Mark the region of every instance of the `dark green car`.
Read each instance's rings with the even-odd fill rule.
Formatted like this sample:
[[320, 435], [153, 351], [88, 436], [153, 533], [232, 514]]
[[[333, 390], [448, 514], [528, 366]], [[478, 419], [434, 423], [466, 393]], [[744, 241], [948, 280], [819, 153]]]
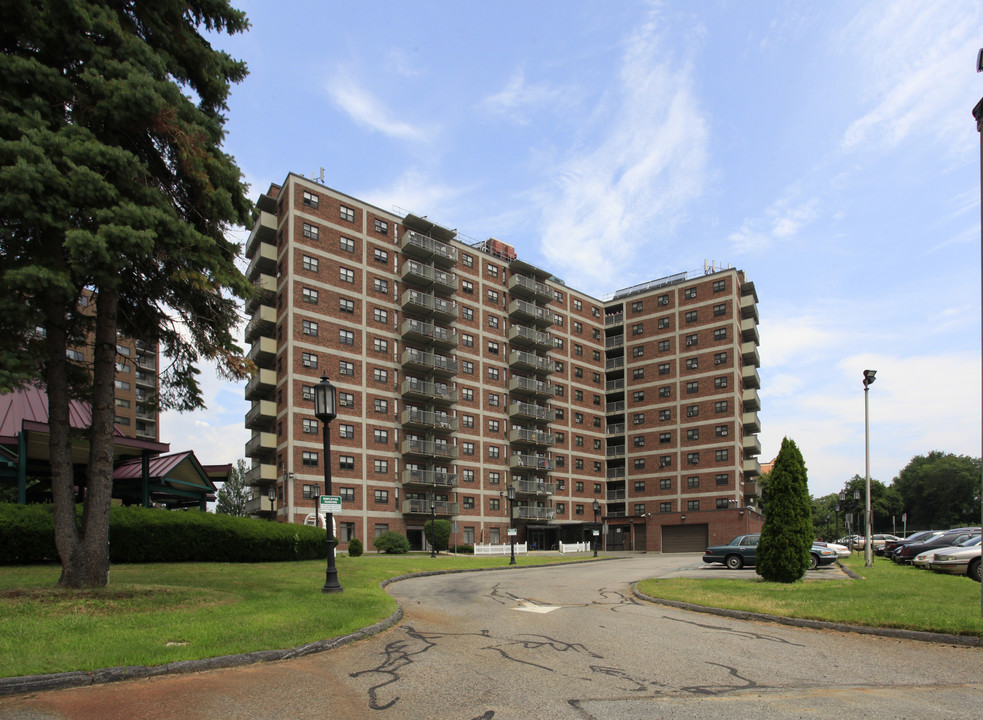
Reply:
[[[756, 557], [756, 550], [761, 534], [747, 534], [737, 536], [725, 545], [708, 547], [702, 559], [704, 563], [722, 563], [730, 569], [739, 569], [746, 566], [754, 566]], [[813, 544], [810, 550], [810, 570], [820, 566], [832, 564], [837, 558], [837, 553], [823, 545]]]

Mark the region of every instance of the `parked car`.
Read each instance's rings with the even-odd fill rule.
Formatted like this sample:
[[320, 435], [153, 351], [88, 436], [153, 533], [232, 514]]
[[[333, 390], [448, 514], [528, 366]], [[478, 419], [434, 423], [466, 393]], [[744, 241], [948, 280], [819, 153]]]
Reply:
[[976, 535], [959, 546], [941, 549], [935, 552], [929, 567], [934, 571], [952, 574], [966, 574], [977, 582], [981, 582], [981, 535]]
[[[760, 539], [760, 534], [738, 535], [725, 545], [708, 547], [703, 557], [703, 563], [721, 563], [732, 569], [739, 569], [743, 567], [749, 567], [755, 564], [757, 546]], [[833, 563], [837, 558], [837, 552], [825, 546], [814, 543], [810, 551], [810, 569]]]
[[914, 542], [899, 546], [892, 557], [895, 562], [902, 564], [911, 564], [917, 555], [929, 550], [936, 550], [956, 545], [979, 534], [979, 530], [967, 530], [963, 529], [942, 533], [923, 542]]
[[817, 541], [813, 544], [816, 545], [825, 546], [836, 552], [838, 557], [849, 557], [852, 553], [851, 549], [847, 546], [842, 544]]
[[915, 542], [927, 540], [938, 535], [942, 534], [943, 531], [926, 530], [912, 533], [900, 540], [887, 542], [883, 551], [884, 556], [892, 558], [901, 546]]

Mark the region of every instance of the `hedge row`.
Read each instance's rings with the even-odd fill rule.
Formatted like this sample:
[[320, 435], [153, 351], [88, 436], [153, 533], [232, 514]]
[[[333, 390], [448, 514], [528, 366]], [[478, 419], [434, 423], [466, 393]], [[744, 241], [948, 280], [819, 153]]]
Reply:
[[[318, 528], [212, 514], [198, 511], [179, 511], [113, 506], [110, 513], [110, 562], [115, 563], [187, 562], [264, 562], [326, 558], [326, 532]], [[56, 563], [58, 559], [54, 541], [53, 505], [0, 504], [0, 565]], [[79, 505], [75, 511], [80, 518], [82, 510]]]

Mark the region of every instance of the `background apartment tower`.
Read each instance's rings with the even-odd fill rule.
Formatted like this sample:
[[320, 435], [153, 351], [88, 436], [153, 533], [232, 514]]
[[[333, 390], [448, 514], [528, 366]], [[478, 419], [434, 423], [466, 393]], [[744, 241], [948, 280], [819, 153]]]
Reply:
[[[760, 526], [760, 517], [747, 507], [757, 491], [757, 297], [741, 270], [709, 270], [692, 278], [682, 274], [629, 288], [602, 300], [574, 290], [553, 275], [518, 258], [512, 247], [493, 239], [478, 243], [463, 243], [455, 232], [413, 214], [395, 215], [292, 173], [258, 199], [259, 214], [246, 245], [248, 275], [258, 290], [247, 307], [246, 343], [259, 370], [247, 385], [250, 471], [254, 510], [285, 522], [312, 522], [316, 490], [322, 481], [321, 429], [313, 413], [313, 387], [325, 373], [338, 388], [339, 412], [331, 427], [334, 493], [342, 495], [343, 511], [335, 516], [342, 546], [355, 536], [367, 542], [388, 529], [405, 533], [414, 548], [424, 549], [423, 524], [433, 515], [452, 521], [452, 543], [506, 543], [509, 520], [508, 488], [515, 488], [514, 516], [519, 539], [541, 548], [592, 539], [592, 530], [602, 528], [608, 549], [689, 550]], [[275, 488], [275, 505], [265, 498]]]

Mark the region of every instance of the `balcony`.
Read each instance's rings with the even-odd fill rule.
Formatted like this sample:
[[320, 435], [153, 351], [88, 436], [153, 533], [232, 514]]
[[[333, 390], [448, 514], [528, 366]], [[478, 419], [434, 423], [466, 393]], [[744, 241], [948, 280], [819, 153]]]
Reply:
[[271, 337], [261, 336], [256, 339], [247, 355], [248, 359], [258, 366], [271, 366], [274, 361], [276, 355], [277, 347], [276, 341]]
[[458, 261], [458, 250], [452, 246], [411, 230], [404, 233], [402, 237], [401, 248], [406, 255], [425, 260], [431, 260], [436, 264], [449, 267]]
[[448, 349], [456, 348], [458, 344], [457, 330], [453, 328], [448, 328], [414, 319], [406, 319], [401, 325], [401, 334], [405, 340], [413, 340], [419, 342], [430, 342], [443, 348]]
[[442, 355], [420, 351], [409, 347], [401, 353], [401, 365], [407, 369], [451, 375], [457, 373], [457, 361]]
[[623, 324], [624, 318], [624, 312], [617, 312], [615, 313], [607, 314], [604, 319], [604, 323], [606, 327], [614, 325]]
[[426, 289], [432, 289], [447, 295], [456, 291], [458, 282], [456, 274], [435, 268], [413, 260], [408, 260], [403, 265], [401, 271], [401, 277], [406, 284]]
[[275, 420], [277, 411], [275, 402], [271, 400], [257, 400], [252, 402], [252, 406], [245, 416], [245, 425], [247, 429], [256, 430], [264, 430], [270, 427]]
[[553, 520], [556, 516], [556, 511], [552, 508], [527, 506], [515, 506], [513, 509], [515, 519], [532, 520]]
[[608, 423], [606, 430], [606, 434], [610, 436], [613, 435], [623, 435], [626, 430], [626, 424], [622, 422], [623, 423]]
[[742, 398], [743, 402], [743, 408], [744, 412], [756, 411], [760, 411], [761, 407], [759, 398], [756, 390], [752, 388], [748, 388], [743, 390]]
[[759, 455], [761, 452], [761, 444], [756, 435], [750, 434], [752, 435], [745, 435], [742, 440], [742, 445], [745, 459]]
[[624, 356], [620, 356], [612, 358], [605, 360], [605, 370], [615, 370], [621, 368], [623, 368], [625, 364], [625, 360]]
[[262, 486], [271, 484], [276, 481], [277, 477], [276, 465], [267, 463], [256, 464], [254, 463], [253, 467], [245, 474], [245, 483], [250, 486]]
[[270, 399], [274, 392], [277, 378], [274, 370], [262, 368], [258, 370], [249, 380], [246, 385], [245, 392], [245, 399], [252, 401], [253, 400]]
[[553, 314], [543, 307], [521, 300], [517, 299], [508, 304], [508, 312], [511, 318], [521, 321], [524, 320], [529, 320], [539, 327], [548, 327], [554, 323], [554, 319]]
[[275, 274], [277, 255], [277, 249], [274, 245], [266, 243], [260, 243], [257, 246], [246, 271], [246, 277], [251, 281], [255, 281], [260, 273], [272, 274]]
[[273, 306], [269, 305], [260, 305], [252, 315], [245, 328], [245, 342], [250, 343], [254, 342], [255, 338], [261, 335], [266, 335], [272, 337], [275, 329], [276, 317], [276, 312]]
[[552, 471], [554, 468], [554, 462], [549, 458], [543, 456], [524, 454], [513, 454], [509, 456], [509, 469], [518, 470], [526, 469], [540, 471]]
[[756, 299], [753, 295], [742, 295], [740, 299], [740, 317], [743, 319], [752, 319], [756, 322], [758, 321], [759, 317]]
[[245, 257], [251, 258], [258, 243], [265, 243], [274, 244], [277, 224], [277, 218], [272, 212], [260, 211], [257, 220], [252, 229], [249, 237], [245, 245], [244, 252]]
[[135, 384], [139, 387], [143, 387], [152, 389], [156, 388], [156, 373], [136, 370], [134, 374]]
[[414, 427], [434, 429], [444, 432], [453, 432], [457, 430], [458, 426], [458, 419], [444, 413], [428, 411], [417, 408], [410, 407], [402, 411], [401, 416], [401, 424], [408, 427]]
[[459, 503], [455, 502], [441, 501], [440, 500], [433, 502], [433, 508], [431, 508], [431, 501], [424, 499], [413, 499], [403, 501], [402, 510], [403, 514], [422, 514], [426, 515], [435, 514], [439, 516], [453, 516], [459, 514]]
[[553, 291], [545, 284], [522, 275], [513, 275], [509, 278], [508, 285], [508, 289], [512, 295], [535, 299], [547, 302], [553, 300]]
[[623, 413], [625, 410], [625, 401], [618, 401], [606, 403], [605, 408], [606, 414], [612, 414]]
[[608, 502], [617, 501], [624, 501], [627, 496], [625, 489], [615, 490], [611, 490], [609, 489], [606, 494], [606, 499]]
[[761, 431], [760, 421], [756, 412], [749, 412], [743, 412], [743, 418], [742, 420], [745, 433], [757, 433]]
[[247, 516], [263, 514], [267, 514], [273, 511], [273, 506], [267, 495], [263, 494], [255, 497], [249, 500], [245, 503], [244, 509]]
[[556, 490], [556, 484], [537, 481], [518, 480], [513, 483], [518, 493], [522, 494], [551, 495], [555, 494]]
[[247, 314], [252, 314], [259, 305], [264, 304], [270, 304], [276, 292], [277, 286], [277, 281], [274, 276], [263, 273], [259, 273], [255, 278], [250, 278], [253, 282], [253, 293], [251, 297], [246, 300], [245, 309]]
[[529, 403], [514, 402], [509, 404], [509, 415], [513, 417], [528, 418], [535, 421], [549, 423], [555, 421], [555, 411], [546, 408], [535, 404]]
[[760, 344], [758, 325], [757, 321], [753, 318], [742, 319], [740, 324], [741, 328], [741, 337], [743, 342], [752, 342], [756, 345]]
[[458, 474], [454, 473], [449, 473], [432, 470], [404, 469], [401, 473], [401, 478], [404, 485], [423, 485], [431, 487], [445, 488], [458, 487]]
[[401, 297], [401, 304], [404, 310], [412, 311], [421, 314], [431, 314], [436, 318], [451, 321], [455, 320], [457, 316], [457, 305], [455, 301], [448, 300], [415, 290], [406, 290]]
[[511, 368], [521, 370], [530, 370], [538, 374], [550, 374], [553, 370], [553, 361], [549, 357], [537, 355], [533, 353], [513, 350], [509, 355], [509, 364]]
[[515, 428], [509, 431], [509, 442], [515, 444], [526, 444], [551, 447], [555, 444], [555, 435], [537, 429], [523, 428]]
[[553, 387], [551, 383], [519, 376], [515, 376], [510, 379], [508, 387], [510, 393], [532, 395], [546, 398], [553, 396]]
[[620, 379], [609, 380], [605, 382], [605, 392], [611, 392], [624, 389], [625, 385], [625, 380], [622, 378], [618, 378]]
[[553, 343], [552, 336], [548, 333], [537, 331], [524, 326], [512, 326], [509, 330], [508, 335], [508, 339], [513, 346], [521, 346], [536, 347], [540, 349], [547, 350], [553, 348]]
[[253, 432], [251, 439], [245, 444], [245, 455], [250, 458], [257, 459], [262, 459], [269, 458], [275, 453], [277, 444], [276, 435], [271, 432]]
[[622, 444], [618, 445], [608, 446], [606, 449], [606, 457], [612, 458], [613, 457], [621, 457], [625, 456], [626, 452], [626, 445]]
[[761, 467], [759, 462], [756, 458], [743, 459], [743, 469], [745, 478], [750, 478], [760, 476], [761, 472]]
[[741, 345], [742, 359], [745, 366], [758, 367], [760, 366], [760, 358], [757, 345], [752, 342], [745, 342]]
[[456, 403], [458, 398], [458, 392], [443, 383], [435, 383], [414, 378], [409, 376], [400, 384], [400, 393], [407, 398], [414, 397], [441, 403]]
[[611, 479], [626, 478], [626, 468], [622, 467], [616, 467], [614, 468], [608, 468], [606, 472], [606, 478]]
[[432, 440], [414, 439], [407, 439], [402, 441], [401, 446], [401, 450], [403, 454], [450, 459], [456, 459], [458, 456], [458, 448], [445, 443], [438, 443]]
[[624, 337], [623, 333], [618, 335], [610, 336], [605, 338], [605, 348], [610, 349], [619, 348], [624, 346]]
[[761, 389], [760, 377], [756, 367], [753, 365], [745, 365], [742, 369], [742, 376], [743, 386], [747, 388]]

